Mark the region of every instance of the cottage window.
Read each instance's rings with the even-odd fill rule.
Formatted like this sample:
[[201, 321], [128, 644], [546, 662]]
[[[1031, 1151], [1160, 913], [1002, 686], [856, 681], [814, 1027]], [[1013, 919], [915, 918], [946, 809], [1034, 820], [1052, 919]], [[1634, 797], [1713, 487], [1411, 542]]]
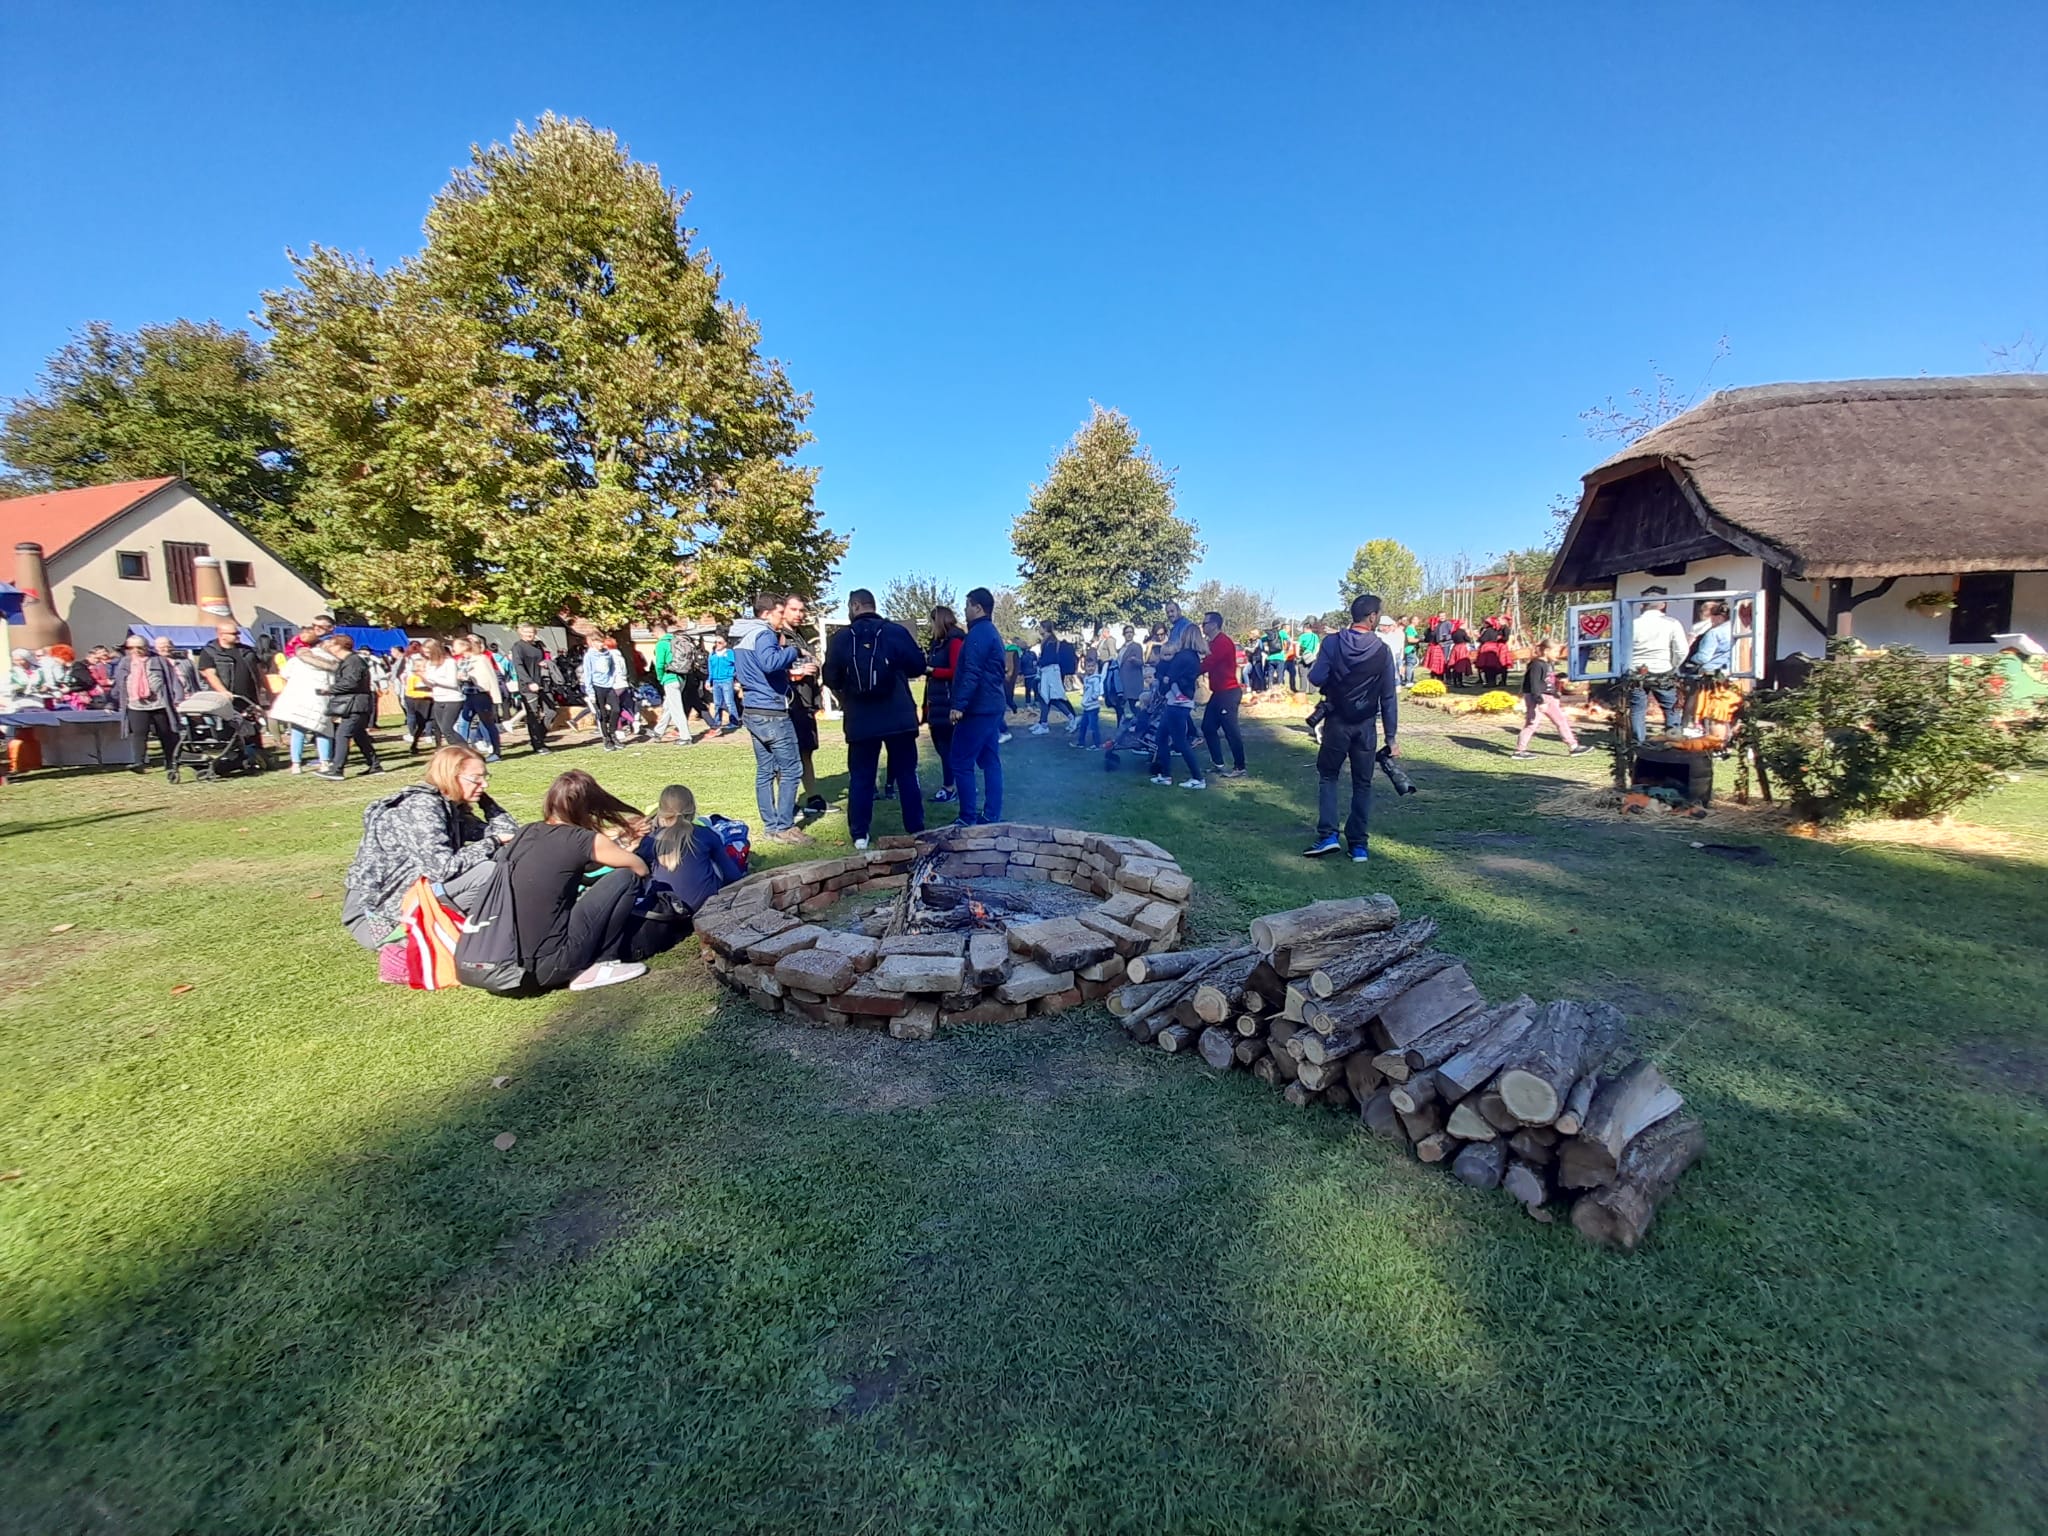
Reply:
[[2014, 581], [2012, 571], [1964, 574], [1957, 584], [1955, 605], [1951, 611], [1949, 643], [1953, 645], [1989, 644], [1997, 634], [2010, 631]]
[[124, 580], [145, 581], [149, 579], [148, 553], [139, 551], [117, 551], [117, 578]]
[[256, 585], [252, 562], [229, 560], [225, 562], [227, 584], [232, 587], [252, 587]]
[[169, 595], [174, 604], [182, 606], [196, 603], [194, 559], [209, 555], [209, 547], [206, 543], [165, 541], [163, 545]]

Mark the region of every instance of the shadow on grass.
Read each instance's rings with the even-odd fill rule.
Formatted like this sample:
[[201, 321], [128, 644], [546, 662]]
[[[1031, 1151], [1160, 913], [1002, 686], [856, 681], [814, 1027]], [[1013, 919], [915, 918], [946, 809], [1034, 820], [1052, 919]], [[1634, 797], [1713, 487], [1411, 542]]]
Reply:
[[[2005, 860], [1773, 842], [1772, 907], [1756, 902], [1758, 874], [1694, 855], [1682, 834], [1552, 825], [1526, 811], [1557, 779], [1466, 770], [1424, 754], [1430, 792], [1384, 809], [1367, 870], [1292, 859], [1313, 776], [1230, 800], [1132, 787], [1094, 803], [1059, 763], [1017, 754], [1014, 815], [1134, 830], [1174, 848], [1203, 886], [1202, 921], [1234, 928], [1254, 890], [1292, 900], [1383, 887], [1439, 919], [1487, 992], [1623, 997], [1707, 1124], [1713, 1151], [1635, 1258], [1598, 1254], [1367, 1140], [1337, 1115], [1293, 1111], [1255, 1082], [1131, 1047], [1095, 1012], [919, 1046], [789, 1027], [713, 998], [694, 963], [675, 955], [641, 985], [531, 1005], [532, 1032], [498, 1064], [510, 1085], [452, 1084], [432, 1115], [392, 1124], [345, 1159], [227, 1192], [171, 1254], [109, 1254], [99, 1295], [16, 1313], [1, 1439], [15, 1492], [0, 1529], [438, 1530], [1365, 1529], [2022, 1529], [2043, 1489], [2023, 1436], [2038, 1403], [2042, 1116], [2016, 1098], [1929, 1070], [1959, 1027], [2038, 1033], [2045, 975], [2039, 869]], [[1997, 962], [1929, 975], [1928, 952], [1959, 943]], [[1504, 847], [1560, 878], [1473, 865]], [[1975, 920], [1986, 902], [2008, 915], [1999, 935]]]

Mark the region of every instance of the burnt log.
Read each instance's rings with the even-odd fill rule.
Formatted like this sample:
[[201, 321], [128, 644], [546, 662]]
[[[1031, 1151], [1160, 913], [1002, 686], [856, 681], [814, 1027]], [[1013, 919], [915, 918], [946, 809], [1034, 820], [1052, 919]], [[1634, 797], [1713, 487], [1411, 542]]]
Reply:
[[1621, 1041], [1627, 1025], [1622, 1014], [1610, 1005], [1557, 1001], [1546, 1005], [1497, 1078], [1497, 1087], [1507, 1106], [1524, 1125], [1552, 1124], [1563, 1109], [1572, 1086], [1589, 1066], [1605, 1059]]
[[1382, 932], [1393, 927], [1399, 918], [1398, 907], [1392, 898], [1382, 894], [1356, 898], [1320, 901], [1307, 906], [1254, 919], [1250, 926], [1251, 940], [1262, 954], [1269, 955], [1280, 949], [1295, 949], [1316, 941]]
[[1308, 976], [1311, 990], [1317, 998], [1333, 996], [1373, 977], [1420, 952], [1437, 936], [1438, 928], [1434, 919], [1421, 918], [1400, 925], [1384, 935], [1362, 940], [1348, 941], [1346, 952], [1313, 969]]
[[1641, 1134], [1625, 1149], [1615, 1182], [1581, 1197], [1573, 1206], [1571, 1217], [1575, 1229], [1591, 1240], [1632, 1252], [1648, 1233], [1661, 1202], [1669, 1195], [1680, 1177], [1705, 1151], [1704, 1131], [1697, 1120], [1673, 1115]]

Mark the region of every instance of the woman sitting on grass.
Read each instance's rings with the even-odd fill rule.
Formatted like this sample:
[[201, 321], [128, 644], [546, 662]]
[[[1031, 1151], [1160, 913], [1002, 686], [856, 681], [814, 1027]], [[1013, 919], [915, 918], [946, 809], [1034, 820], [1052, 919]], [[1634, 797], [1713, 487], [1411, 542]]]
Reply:
[[347, 873], [341, 921], [358, 943], [373, 951], [383, 946], [400, 922], [400, 903], [411, 884], [422, 876], [437, 885], [446, 904], [467, 915], [489, 881], [496, 853], [517, 833], [517, 823], [486, 792], [489, 774], [481, 753], [463, 744], [441, 746], [428, 760], [423, 780], [365, 807], [363, 839]]
[[[641, 814], [602, 788], [589, 772], [578, 769], [559, 775], [543, 799], [543, 822], [522, 828], [501, 856], [508, 873], [518, 944], [518, 960], [537, 990], [587, 990], [637, 978], [647, 972], [645, 964], [624, 958], [636, 924], [634, 907], [650, 868], [630, 847], [645, 830]], [[585, 883], [594, 866], [602, 867], [597, 878]]]
[[643, 960], [671, 948], [690, 932], [693, 915], [713, 894], [742, 876], [719, 833], [696, 821], [696, 803], [691, 789], [672, 783], [662, 791], [656, 812], [636, 851], [650, 871], [640, 928], [630, 945], [632, 959]]

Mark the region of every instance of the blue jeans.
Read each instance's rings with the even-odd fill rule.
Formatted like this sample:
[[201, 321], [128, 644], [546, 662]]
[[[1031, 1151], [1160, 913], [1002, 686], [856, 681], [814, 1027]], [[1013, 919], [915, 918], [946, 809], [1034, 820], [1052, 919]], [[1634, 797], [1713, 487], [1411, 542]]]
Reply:
[[[997, 738], [1002, 729], [1003, 717], [997, 714], [963, 716], [956, 725], [953, 737], [953, 769], [958, 792], [960, 823], [993, 822], [1002, 820], [1002, 770]], [[976, 772], [979, 768], [986, 796], [978, 813], [976, 807]]]
[[1632, 687], [1630, 705], [1631, 728], [1635, 744], [1642, 745], [1647, 739], [1647, 708], [1649, 699], [1653, 694], [1663, 709], [1667, 729], [1676, 729], [1682, 722], [1676, 689], [1672, 687]]
[[771, 834], [793, 828], [802, 765], [795, 729], [786, 712], [771, 710], [747, 710], [743, 718], [753, 746], [757, 764], [756, 787], [757, 804], [766, 831]]
[[730, 730], [740, 725], [740, 716], [735, 699], [734, 683], [730, 680], [713, 681], [711, 685], [714, 704], [713, 724], [715, 729]]
[[1092, 737], [1093, 745], [1102, 746], [1101, 713], [1100, 706], [1083, 708], [1076, 734], [1076, 746], [1087, 747]]
[[[289, 759], [295, 768], [303, 761], [304, 749], [310, 733], [295, 725], [290, 731]], [[330, 761], [331, 737], [325, 734], [309, 736], [316, 743], [319, 762], [324, 765]]]

